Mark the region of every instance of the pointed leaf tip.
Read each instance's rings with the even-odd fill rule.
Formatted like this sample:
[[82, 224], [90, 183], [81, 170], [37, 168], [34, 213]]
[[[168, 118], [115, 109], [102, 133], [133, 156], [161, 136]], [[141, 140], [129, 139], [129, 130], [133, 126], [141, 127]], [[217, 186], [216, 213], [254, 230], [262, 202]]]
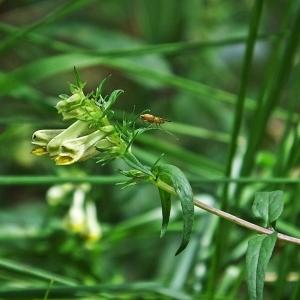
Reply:
[[264, 281], [266, 269], [274, 249], [277, 238], [277, 233], [275, 232], [269, 235], [264, 234], [251, 237], [248, 243], [248, 247], [246, 256], [247, 278], [248, 287], [250, 300], [263, 300], [263, 295]]
[[271, 223], [277, 220], [280, 216], [283, 210], [283, 193], [280, 189], [276, 191], [268, 192], [260, 192], [256, 193], [255, 198], [252, 209], [255, 216], [260, 218], [264, 220], [265, 226], [270, 226]]
[[154, 170], [158, 177], [162, 180], [167, 182], [168, 184], [172, 185], [181, 203], [183, 218], [183, 225], [182, 240], [180, 245], [175, 255], [177, 255], [183, 251], [189, 243], [191, 236], [193, 224], [194, 217], [194, 213], [193, 194], [192, 189], [186, 177], [182, 171], [177, 167], [173, 165], [165, 164], [163, 165], [157, 165]]
[[171, 204], [171, 194], [161, 189], [159, 189], [158, 188], [161, 201], [162, 215], [162, 221], [161, 232], [160, 237], [162, 238], [165, 234], [167, 230], [168, 225], [170, 216]]

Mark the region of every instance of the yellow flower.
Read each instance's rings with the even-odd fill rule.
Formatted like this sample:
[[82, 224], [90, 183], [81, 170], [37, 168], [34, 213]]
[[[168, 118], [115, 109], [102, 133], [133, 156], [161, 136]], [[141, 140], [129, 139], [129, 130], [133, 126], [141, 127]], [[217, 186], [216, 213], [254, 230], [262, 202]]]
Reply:
[[[75, 162], [85, 160], [96, 155], [97, 155], [98, 151], [96, 146], [98, 142], [102, 140], [107, 134], [99, 130], [96, 130], [90, 134], [73, 139], [69, 139], [64, 141], [61, 145], [61, 150], [59, 154], [55, 157], [55, 161], [57, 165], [67, 165], [75, 163]], [[111, 146], [109, 143], [107, 146]]]
[[97, 218], [97, 211], [94, 202], [89, 201], [86, 205], [86, 221], [84, 234], [87, 239], [92, 242], [96, 241], [100, 239], [102, 235], [102, 232], [100, 224]]
[[70, 126], [52, 139], [51, 139], [47, 145], [47, 151], [51, 157], [54, 157], [58, 155], [61, 151], [61, 147], [63, 143], [67, 140], [73, 139], [76, 138], [85, 132], [87, 132], [89, 128], [89, 126], [86, 122], [80, 121], [79, 120], [75, 122]]
[[66, 223], [67, 221], [67, 227], [69, 227], [73, 232], [78, 233], [83, 233], [85, 228], [85, 213], [84, 208], [85, 190], [79, 187], [75, 190], [72, 204], [68, 213]]

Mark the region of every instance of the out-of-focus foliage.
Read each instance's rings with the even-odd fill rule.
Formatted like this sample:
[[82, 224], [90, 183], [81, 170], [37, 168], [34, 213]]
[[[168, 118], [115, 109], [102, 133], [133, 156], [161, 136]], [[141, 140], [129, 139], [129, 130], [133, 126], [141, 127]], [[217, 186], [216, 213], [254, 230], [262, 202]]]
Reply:
[[[114, 184], [120, 181], [119, 171], [126, 167], [119, 159], [102, 167], [92, 159], [73, 166], [57, 166], [49, 159], [37, 158], [31, 155], [31, 133], [39, 129], [61, 129], [66, 127], [57, 117], [55, 107], [59, 100], [58, 95], [68, 93], [68, 83], [73, 81], [73, 67], [77, 67], [87, 86], [87, 92], [94, 90], [100, 81], [110, 75], [105, 88], [106, 93], [116, 89], [124, 90], [115, 106], [116, 116], [121, 120], [124, 114], [132, 119], [145, 110], [172, 121], [162, 125], [164, 130], [150, 131], [136, 139], [133, 150], [140, 160], [151, 166], [163, 152], [161, 162], [177, 165], [190, 179], [194, 196], [215, 206], [220, 206], [221, 199], [219, 191], [223, 184], [235, 113], [235, 106], [239, 89], [250, 16], [254, 1], [148, 0], [133, 0], [15, 1], [1, 0], [0, 5], [0, 175], [0, 242], [0, 299], [43, 299], [49, 287], [48, 298], [113, 299], [203, 299], [215, 294], [215, 299], [247, 299], [245, 265], [245, 257], [249, 232], [229, 224], [222, 239], [227, 240], [221, 252], [219, 273], [211, 275], [217, 220], [208, 213], [195, 209], [195, 224], [190, 243], [184, 252], [175, 257], [182, 230], [180, 202], [172, 203], [168, 234], [159, 240], [161, 220], [160, 198], [156, 188], [147, 184], [122, 189]], [[234, 159], [232, 175], [255, 178], [252, 182], [230, 183], [229, 210], [250, 221], [256, 222], [251, 213], [252, 202], [256, 191], [284, 189], [285, 211], [276, 225], [277, 230], [299, 237], [299, 183], [295, 183], [299, 177], [299, 52], [293, 30], [300, 14], [298, 1], [265, 1], [249, 77], [242, 125], [239, 131], [238, 150]], [[272, 259], [266, 271], [264, 299], [299, 299], [299, 250], [296, 246], [277, 243]], [[58, 179], [56, 183], [38, 184], [38, 178], [46, 175], [76, 178], [102, 176], [98, 183], [72, 183], [65, 185]], [[33, 176], [30, 184], [3, 184], [10, 175]], [[288, 184], [274, 178], [293, 178], [294, 184]], [[83, 200], [75, 200], [76, 191], [80, 191]], [[95, 234], [89, 235], [91, 227]]]

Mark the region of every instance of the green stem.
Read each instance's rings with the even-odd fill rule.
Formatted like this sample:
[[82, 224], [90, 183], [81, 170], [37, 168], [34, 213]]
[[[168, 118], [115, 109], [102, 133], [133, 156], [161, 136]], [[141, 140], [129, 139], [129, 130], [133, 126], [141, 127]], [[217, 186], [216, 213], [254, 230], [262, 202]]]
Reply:
[[155, 182], [155, 185], [159, 188], [171, 194], [176, 196], [177, 195], [173, 187], [163, 181], [159, 179], [158, 178]]
[[[9, 185], [28, 185], [43, 184], [47, 185], [61, 183], [82, 183], [84, 182], [98, 185], [105, 184], [112, 184], [117, 183], [124, 180], [124, 177], [120, 175], [90, 176], [83, 177], [65, 176], [60, 177], [55, 175], [35, 176], [31, 175], [27, 176], [7, 175], [0, 175], [0, 186]], [[300, 178], [285, 178], [281, 177], [273, 178], [262, 178], [248, 177], [236, 178], [224, 177], [202, 178], [198, 178], [190, 177], [189, 179], [193, 186], [197, 186], [201, 184], [211, 184], [234, 183], [274, 184], [300, 184]]]
[[[186, 51], [210, 48], [228, 46], [238, 44], [244, 44], [246, 37], [242, 36], [230, 38], [225, 38], [220, 40], [202, 41], [191, 41], [185, 42], [167, 43], [155, 45], [148, 45], [136, 47], [130, 49], [92, 50], [76, 46], [50, 38], [35, 32], [29, 32], [26, 34], [28, 39], [35, 44], [45, 46], [56, 51], [65, 52], [71, 52], [93, 54], [98, 56], [117, 57], [126, 57], [144, 55], [157, 53], [160, 54], [177, 54]], [[260, 34], [258, 37], [259, 40], [269, 41], [271, 42], [278, 37], [289, 35], [288, 31], [270, 34], [268, 33]], [[0, 23], [0, 31], [7, 34], [11, 34], [19, 32], [21, 28], [4, 23]]]
[[93, 176], [83, 177], [61, 176], [63, 177], [55, 176], [0, 176], [0, 186], [3, 185], [46, 185], [52, 184], [75, 183], [87, 183], [103, 185], [108, 184], [113, 184], [118, 183], [124, 181], [124, 176], [117, 175], [119, 176]]

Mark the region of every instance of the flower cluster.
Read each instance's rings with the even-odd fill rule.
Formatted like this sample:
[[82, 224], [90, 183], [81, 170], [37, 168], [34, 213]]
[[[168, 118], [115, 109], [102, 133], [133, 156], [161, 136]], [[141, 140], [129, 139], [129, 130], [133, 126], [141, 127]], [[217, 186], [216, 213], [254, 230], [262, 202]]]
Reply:
[[84, 84], [80, 82], [75, 86], [71, 86], [72, 96], [62, 95], [60, 100], [56, 106], [57, 111], [61, 114], [64, 120], [75, 120], [67, 129], [51, 129], [39, 130], [35, 132], [32, 137], [32, 144], [34, 145], [33, 154], [39, 156], [48, 154], [54, 160], [57, 165], [69, 165], [79, 161], [83, 161], [96, 156], [98, 157], [100, 162], [105, 162], [123, 154], [127, 148], [126, 142], [122, 139], [117, 127], [109, 119], [111, 105], [115, 102], [118, 96], [122, 91], [118, 90], [114, 91], [106, 101], [101, 95], [101, 84], [95, 93], [85, 95], [83, 91]]

